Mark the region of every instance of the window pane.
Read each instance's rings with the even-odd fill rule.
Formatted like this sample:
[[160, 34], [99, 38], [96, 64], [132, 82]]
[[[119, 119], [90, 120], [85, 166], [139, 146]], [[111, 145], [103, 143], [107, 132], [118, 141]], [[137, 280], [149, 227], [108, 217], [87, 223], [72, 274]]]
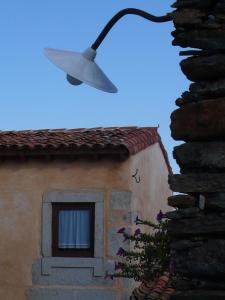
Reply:
[[89, 210], [82, 209], [84, 210], [60, 210], [59, 213], [59, 248], [68, 249], [74, 248], [79, 249], [85, 249], [90, 248], [90, 214]]

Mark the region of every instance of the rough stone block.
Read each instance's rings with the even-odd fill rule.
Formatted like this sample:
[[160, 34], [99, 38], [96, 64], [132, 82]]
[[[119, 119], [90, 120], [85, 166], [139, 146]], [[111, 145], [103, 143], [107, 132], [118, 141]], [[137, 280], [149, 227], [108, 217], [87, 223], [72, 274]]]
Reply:
[[216, 236], [220, 236], [224, 237], [225, 231], [225, 220], [224, 215], [219, 215], [214, 213], [206, 215], [202, 214], [202, 216], [197, 218], [193, 218], [191, 221], [187, 219], [172, 221], [169, 222], [168, 228], [168, 232], [171, 237], [176, 238], [185, 238], [189, 237], [190, 238], [202, 236], [207, 237], [211, 235]]
[[209, 194], [204, 194], [205, 200], [205, 209], [209, 211], [219, 211], [221, 212], [225, 211], [225, 193], [207, 193]]
[[183, 8], [182, 10], [178, 10], [173, 13], [173, 21], [175, 25], [175, 27], [184, 26], [191, 27], [195, 26], [199, 26], [201, 25], [203, 21], [203, 17], [206, 17], [207, 13], [205, 11], [197, 9], [194, 8], [194, 6], [190, 8]]
[[175, 104], [179, 107], [183, 106], [184, 104], [192, 102], [192, 100], [187, 100], [181, 97], [179, 98], [177, 98], [175, 102]]
[[175, 283], [174, 284], [176, 291], [186, 291], [191, 290], [194, 292], [193, 290], [201, 290], [208, 291], [212, 290], [223, 291], [225, 290], [225, 285], [224, 280], [212, 279], [200, 278], [196, 278], [196, 277], [191, 279], [189, 278], [182, 278], [177, 279]]
[[198, 247], [202, 245], [203, 243], [202, 241], [198, 241], [184, 240], [177, 240], [179, 241], [172, 242], [170, 245], [170, 249], [178, 251], [181, 251], [186, 250], [192, 248]]
[[216, 5], [215, 10], [215, 12], [219, 12], [224, 14], [225, 12], [225, 0], [219, 0]]
[[225, 298], [225, 292], [223, 291], [217, 291], [211, 290], [213, 291], [198, 290], [194, 290], [194, 291], [176, 292], [173, 296], [172, 294], [171, 300], [224, 300]]
[[[176, 99], [175, 104], [179, 107], [180, 107], [186, 104], [194, 103], [199, 102], [205, 100], [210, 101], [219, 100], [223, 100], [225, 95], [225, 86], [224, 84], [224, 89], [220, 89], [217, 85], [219, 81], [220, 80], [216, 81], [207, 81], [203, 82], [193, 83], [189, 86], [191, 90], [194, 85], [203, 86], [207, 88], [201, 93], [200, 89], [199, 88], [199, 93], [194, 91], [187, 91], [183, 92], [180, 98]], [[215, 89], [212, 87], [215, 82]], [[217, 94], [218, 91], [218, 96]]]
[[168, 205], [174, 207], [182, 209], [188, 208], [196, 206], [197, 200], [195, 197], [189, 195], [185, 195], [179, 194], [181, 195], [175, 195], [168, 198]]
[[181, 252], [176, 252], [175, 259], [175, 270], [181, 275], [185, 277], [194, 278], [207, 278], [213, 280], [219, 279], [223, 279], [225, 275], [225, 267], [224, 269], [225, 259], [224, 252], [225, 240], [219, 239], [212, 239], [206, 241], [198, 247], [193, 247], [188, 249]]
[[204, 278], [198, 279], [200, 278], [196, 278], [192, 279], [192, 284], [193, 288], [197, 289], [212, 290], [225, 290], [225, 284], [224, 280], [212, 279], [211, 280]]
[[186, 291], [191, 290], [193, 289], [191, 280], [188, 278], [177, 278], [177, 279], [174, 283], [173, 285], [176, 291]]
[[175, 46], [187, 47], [203, 49], [215, 49], [219, 50], [221, 49], [225, 50], [225, 42], [224, 44], [225, 36], [225, 29], [210, 30], [204, 29], [206, 30], [193, 30], [189, 31], [185, 30], [181, 32], [179, 29], [179, 31], [175, 31], [171, 34], [175, 37], [172, 43]]
[[168, 212], [165, 214], [167, 219], [176, 220], [186, 218], [194, 218], [198, 216], [199, 216], [200, 210], [198, 207], [190, 207], [192, 208], [179, 209], [175, 211]]
[[206, 141], [225, 140], [225, 119], [224, 115], [225, 109], [225, 98], [220, 100], [208, 101], [202, 101], [197, 103], [187, 104], [178, 109], [172, 113], [171, 118], [171, 133], [172, 137], [176, 140], [195, 141]]
[[225, 290], [225, 283], [223, 279], [221, 280], [216, 279], [212, 279], [200, 278], [202, 279], [197, 278], [193, 278], [191, 281], [192, 289], [194, 288], [194, 289], [211, 290]]
[[184, 8], [189, 7], [194, 8], [192, 7], [199, 8], [207, 8], [212, 6], [212, 3], [213, 5], [215, 1], [213, 0], [178, 0], [171, 6], [174, 8]]
[[194, 96], [194, 100], [197, 101], [208, 99], [210, 98], [213, 99], [225, 96], [225, 78], [224, 78], [213, 81], [205, 81], [196, 83], [192, 83], [190, 86], [190, 94], [189, 96], [193, 98]]
[[[175, 104], [179, 107], [180, 107], [186, 104], [194, 103], [202, 101], [214, 101], [215, 99], [219, 101], [224, 99], [225, 95], [225, 88], [223, 92], [223, 97], [217, 97], [217, 96], [210, 98], [209, 96], [202, 94], [198, 94], [191, 92], [187, 92], [187, 91], [182, 94], [181, 98], [176, 99]], [[194, 83], [193, 86], [194, 85], [200, 84], [198, 83]], [[208, 82], [210, 87], [211, 82]], [[192, 85], [192, 84], [191, 83], [190, 88]], [[202, 82], [200, 83], [201, 85], [202, 83]]]
[[225, 173], [217, 174], [200, 173], [198, 174], [185, 174], [187, 175], [182, 174], [170, 175], [169, 178], [169, 182], [170, 188], [174, 191], [182, 193], [200, 193], [221, 192], [225, 192]]
[[207, 81], [220, 79], [221, 77], [225, 77], [225, 54], [216, 54], [218, 55], [214, 55], [201, 57], [200, 56], [190, 57], [182, 61], [181, 61], [180, 65], [183, 72], [189, 80], [194, 81]]
[[220, 171], [225, 169], [225, 142], [190, 142], [174, 147], [173, 155], [181, 169], [182, 173], [192, 172], [195, 170], [204, 170], [208, 172], [212, 171], [213, 172]]
[[205, 209], [209, 211], [225, 211], [225, 202], [224, 200], [216, 199], [212, 201], [206, 200], [205, 205]]

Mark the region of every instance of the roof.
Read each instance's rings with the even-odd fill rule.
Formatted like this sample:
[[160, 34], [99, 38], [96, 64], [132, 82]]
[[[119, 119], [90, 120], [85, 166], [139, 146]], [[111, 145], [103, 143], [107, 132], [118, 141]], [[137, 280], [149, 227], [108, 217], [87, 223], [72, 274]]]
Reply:
[[96, 154], [104, 156], [111, 155], [115, 155], [120, 156], [125, 159], [158, 142], [160, 146], [169, 169], [171, 171], [166, 151], [163, 145], [159, 134], [156, 127], [109, 127], [107, 128], [94, 128], [88, 129], [84, 128], [74, 129], [35, 130], [17, 131], [0, 131], [0, 156], [20, 156], [51, 155], [87, 155]]
[[152, 299], [161, 300], [170, 299], [172, 294], [174, 294], [175, 290], [172, 286], [172, 282], [170, 274], [166, 272], [164, 272], [164, 274], [158, 278], [157, 278], [153, 281], [149, 281], [143, 280], [139, 287], [135, 288], [132, 294], [133, 295], [135, 299], [139, 300], [144, 299]]

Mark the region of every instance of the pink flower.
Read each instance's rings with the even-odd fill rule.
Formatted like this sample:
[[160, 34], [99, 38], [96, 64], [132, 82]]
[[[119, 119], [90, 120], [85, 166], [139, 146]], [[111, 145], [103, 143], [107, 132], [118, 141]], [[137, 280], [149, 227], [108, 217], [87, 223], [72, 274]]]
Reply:
[[117, 233], [122, 234], [124, 234], [125, 230], [125, 227], [121, 228], [117, 231]]
[[139, 228], [135, 230], [134, 236], [137, 236], [141, 234], [141, 230]]
[[125, 252], [125, 250], [124, 249], [120, 247], [116, 255], [120, 256], [124, 256]]
[[165, 214], [162, 214], [164, 213], [160, 210], [158, 214], [157, 215], [156, 220], [159, 222], [161, 222], [164, 217], [165, 219]]

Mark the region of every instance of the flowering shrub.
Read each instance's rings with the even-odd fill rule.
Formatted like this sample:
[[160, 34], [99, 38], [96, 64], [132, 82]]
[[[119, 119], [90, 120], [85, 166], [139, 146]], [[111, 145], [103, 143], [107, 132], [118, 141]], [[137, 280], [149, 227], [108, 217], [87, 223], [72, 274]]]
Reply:
[[[165, 272], [169, 271], [170, 254], [169, 247], [169, 238], [167, 232], [167, 223], [168, 221], [164, 219], [164, 214], [160, 211], [157, 217], [157, 224], [148, 221], [144, 221], [136, 217], [135, 222], [136, 225], [147, 226], [152, 229], [151, 233], [142, 233], [140, 228], [137, 228], [133, 234], [128, 234], [125, 228], [120, 228], [117, 233], [123, 235], [125, 241], [130, 241], [133, 245], [133, 250], [127, 251], [121, 247], [116, 254], [124, 259], [115, 264], [115, 272], [113, 275], [113, 277], [121, 277], [132, 278], [137, 281], [142, 281], [144, 280], [149, 281], [159, 277]], [[112, 274], [110, 276], [112, 279]]]

